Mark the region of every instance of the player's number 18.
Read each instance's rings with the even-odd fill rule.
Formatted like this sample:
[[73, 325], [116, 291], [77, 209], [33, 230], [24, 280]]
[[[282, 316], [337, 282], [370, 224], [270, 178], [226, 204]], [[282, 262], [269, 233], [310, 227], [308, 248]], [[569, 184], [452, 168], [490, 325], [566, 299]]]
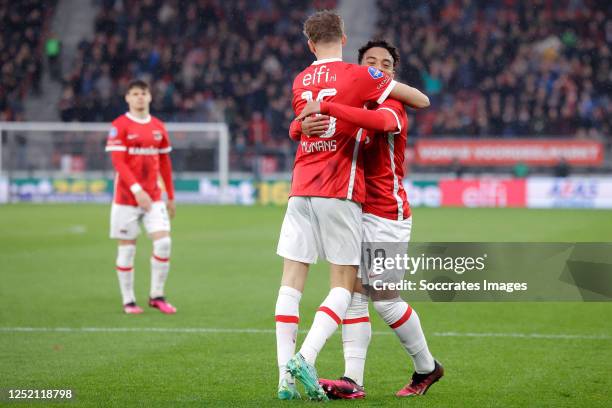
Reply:
[[[324, 98], [333, 96], [337, 94], [337, 88], [326, 88], [320, 90], [316, 98], [317, 101], [321, 101], [325, 99]], [[323, 138], [329, 138], [333, 137], [336, 129], [336, 123], [337, 119], [334, 117], [330, 117], [330, 122], [327, 131], [322, 135], [318, 137]], [[309, 101], [313, 100], [313, 91], [304, 91], [301, 95], [302, 99]]]

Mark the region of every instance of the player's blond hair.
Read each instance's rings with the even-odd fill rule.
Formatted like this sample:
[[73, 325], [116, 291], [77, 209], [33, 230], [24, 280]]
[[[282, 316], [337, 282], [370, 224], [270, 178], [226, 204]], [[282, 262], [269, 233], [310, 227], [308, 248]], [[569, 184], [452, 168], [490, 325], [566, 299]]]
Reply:
[[314, 43], [328, 43], [342, 40], [344, 33], [344, 24], [342, 18], [336, 12], [329, 10], [323, 10], [317, 12], [309, 17], [304, 24], [303, 31], [307, 38]]

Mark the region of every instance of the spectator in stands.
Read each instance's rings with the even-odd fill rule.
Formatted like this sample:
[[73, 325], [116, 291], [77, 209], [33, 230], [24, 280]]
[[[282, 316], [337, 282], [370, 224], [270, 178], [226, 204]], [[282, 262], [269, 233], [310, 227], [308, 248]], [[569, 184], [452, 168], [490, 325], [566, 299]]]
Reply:
[[2, 26], [0, 33], [0, 120], [23, 120], [23, 100], [27, 96], [30, 86], [35, 93], [40, 92], [40, 82], [42, 74], [41, 53], [41, 39], [52, 10], [55, 6], [56, 0], [24, 0], [20, 1], [0, 1], [0, 19]]
[[[604, 0], [536, 0], [529, 2], [510, 0], [477, 1], [413, 0], [408, 8], [402, 0], [378, 0], [378, 36], [388, 38], [401, 46], [403, 65], [400, 77], [427, 92], [433, 101], [432, 108], [409, 117], [411, 138], [432, 135], [489, 137], [554, 136], [602, 137], [610, 135], [612, 116], [610, 68], [611, 64], [612, 24]], [[268, 0], [259, 2], [210, 0], [196, 2], [184, 0], [99, 0], [94, 37], [83, 41], [67, 75], [60, 109], [64, 120], [87, 120], [106, 121], [120, 114], [125, 108], [120, 96], [129, 78], [141, 77], [149, 81], [155, 94], [153, 111], [167, 121], [226, 121], [230, 126], [233, 146], [242, 157], [234, 159], [244, 168], [252, 162], [252, 153], [259, 147], [288, 147], [287, 128], [293, 116], [291, 109], [291, 83], [295, 75], [313, 60], [304, 43], [300, 25], [313, 7], [335, 7], [336, 0]], [[14, 68], [7, 68], [6, 81], [14, 81]], [[11, 104], [0, 91], [0, 108]]]
[[[537, 0], [529, 2], [495, 0], [486, 2], [463, 0], [459, 2], [440, 0], [414, 0], [408, 8], [401, 0], [377, 0], [380, 13], [378, 36], [389, 38], [401, 46], [403, 57], [409, 59], [411, 67], [403, 71], [404, 79], [415, 83], [415, 68], [419, 70], [426, 92], [432, 96], [433, 126], [417, 127], [420, 134], [504, 136], [510, 137], [537, 134], [556, 136], [590, 135], [611, 135], [611, 63], [612, 21], [606, 11], [608, 2], [596, 0], [559, 1]], [[478, 103], [478, 109], [463, 109], [466, 100]], [[429, 112], [418, 113], [427, 117]]]
[[47, 58], [49, 69], [50, 75], [53, 80], [60, 81], [62, 76], [61, 69], [61, 41], [55, 34], [51, 33], [45, 42], [45, 53]]

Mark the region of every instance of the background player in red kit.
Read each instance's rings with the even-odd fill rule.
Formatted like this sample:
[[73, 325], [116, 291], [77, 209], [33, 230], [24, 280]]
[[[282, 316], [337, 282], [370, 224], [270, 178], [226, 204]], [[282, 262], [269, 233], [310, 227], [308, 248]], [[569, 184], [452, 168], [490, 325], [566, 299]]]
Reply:
[[[405, 109], [402, 103], [389, 98], [384, 103], [369, 111], [336, 103], [324, 102], [309, 102], [297, 119], [301, 119], [313, 113], [331, 115], [367, 129], [365, 161], [366, 200], [363, 206], [364, 245], [374, 242], [399, 243], [392, 246], [401, 254], [405, 254], [411, 232], [412, 220], [406, 194], [403, 187], [405, 151], [407, 139], [407, 121]], [[400, 297], [398, 291], [373, 289], [372, 279], [384, 282], [399, 282], [403, 277], [403, 272], [387, 271], [373, 278], [362, 264], [360, 271], [361, 278], [356, 281], [355, 292], [343, 323], [343, 340], [345, 363], [344, 376], [338, 380], [320, 380], [330, 398], [354, 399], [366, 397], [363, 382], [365, 359], [371, 335], [368, 307], [368, 292], [379, 315], [396, 333], [402, 345], [412, 359], [415, 371], [410, 382], [396, 393], [400, 397], [424, 394], [431, 385], [443, 376], [443, 368], [434, 359], [429, 351], [417, 313]], [[397, 49], [385, 41], [370, 41], [359, 50], [359, 64], [376, 67], [393, 77], [399, 61]], [[317, 117], [310, 116], [303, 122], [293, 122], [290, 136], [295, 139], [299, 130], [313, 137], [324, 132], [329, 121], [327, 116], [321, 115]]]
[[[284, 258], [283, 275], [276, 306], [277, 349], [279, 372], [278, 398], [283, 399], [299, 398], [293, 379], [297, 378], [304, 386], [309, 398], [321, 400], [328, 398], [319, 384], [314, 365], [317, 355], [344, 317], [349, 306], [361, 255], [362, 230], [361, 225], [361, 205], [366, 197], [363, 173], [363, 157], [360, 147], [362, 132], [356, 125], [331, 117], [327, 131], [316, 138], [302, 137], [296, 154], [290, 198], [281, 230], [277, 253]], [[404, 84], [398, 84], [378, 69], [342, 62], [342, 48], [346, 41], [341, 18], [333, 12], [321, 11], [308, 18], [303, 28], [310, 49], [318, 59], [297, 76], [293, 85], [293, 109], [298, 115], [309, 100], [327, 100], [361, 108], [368, 103], [382, 103], [389, 95], [418, 107], [428, 106], [429, 99], [419, 91]], [[316, 313], [313, 324], [298, 353], [294, 355], [299, 313], [299, 303], [310, 264], [316, 262], [319, 256], [330, 262], [330, 292]]]
[[[130, 314], [139, 314], [144, 311], [136, 304], [134, 289], [134, 264], [136, 239], [140, 232], [140, 220], [153, 242], [153, 249], [151, 259], [151, 284], [149, 306], [156, 308], [166, 314], [174, 314], [177, 310], [164, 299], [164, 286], [168, 275], [171, 244], [169, 219], [175, 215], [174, 192], [171, 163], [169, 155], [171, 148], [169, 137], [162, 121], [150, 115], [149, 110], [151, 95], [148, 84], [137, 79], [129, 84], [125, 98], [130, 111], [114, 120], [107, 139], [106, 151], [111, 152], [113, 165], [117, 173], [115, 181], [114, 196], [111, 212], [111, 238], [118, 239], [118, 250], [116, 267], [123, 303], [124, 312]], [[162, 193], [158, 181], [159, 174], [162, 178], [169, 198], [167, 203], [162, 202]]]

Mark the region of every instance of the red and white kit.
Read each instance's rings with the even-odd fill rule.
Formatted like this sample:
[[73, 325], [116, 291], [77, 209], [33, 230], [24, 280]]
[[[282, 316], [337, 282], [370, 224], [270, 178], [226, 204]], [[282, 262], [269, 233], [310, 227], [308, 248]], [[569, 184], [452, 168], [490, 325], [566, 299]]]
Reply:
[[[365, 161], [366, 199], [363, 208], [363, 250], [375, 254], [377, 248], [384, 249], [386, 258], [394, 258], [407, 252], [412, 227], [410, 210], [402, 183], [404, 172], [404, 157], [407, 138], [407, 120], [404, 106], [399, 102], [389, 99], [374, 110], [368, 111], [331, 103], [321, 103], [321, 113], [337, 116], [370, 130], [366, 136]], [[430, 352], [416, 311], [399, 297], [394, 299], [373, 301], [373, 306], [385, 322], [394, 330], [403, 346], [412, 359], [415, 370], [420, 376], [413, 376], [412, 381], [395, 395], [403, 396], [424, 394], [432, 383], [439, 380], [444, 372], [440, 364], [436, 362]], [[345, 350], [345, 377], [355, 379], [362, 385], [365, 358], [371, 330], [369, 323], [354, 317], [368, 316], [367, 297], [356, 293], [346, 314], [352, 317], [352, 323], [363, 322], [359, 325], [343, 323], [343, 343], [351, 345], [350, 354]], [[393, 268], [377, 273], [363, 265], [358, 271], [363, 284], [376, 287], [376, 281], [383, 283], [397, 283], [403, 279], [405, 270]], [[368, 255], [364, 252], [364, 262]], [[349, 366], [349, 359], [354, 362]]]
[[[406, 193], [403, 187], [405, 152], [407, 140], [407, 117], [403, 104], [395, 100], [389, 99], [377, 108], [377, 112], [385, 115], [387, 123], [394, 123], [394, 130], [386, 132], [369, 132], [366, 139], [365, 156], [366, 200], [363, 207], [363, 215], [362, 222], [364, 243], [390, 243], [384, 247], [389, 251], [397, 251], [398, 255], [403, 255], [407, 252], [411, 234], [412, 220]], [[386, 276], [367, 276], [360, 267], [359, 275], [364, 284], [370, 284], [370, 278], [380, 279], [385, 282], [395, 282], [403, 279], [403, 273], [394, 273], [391, 269]], [[392, 253], [386, 256], [396, 256]]]
[[[158, 179], [161, 174], [169, 200], [174, 199], [174, 191], [170, 158], [168, 154], [171, 150], [170, 140], [163, 122], [153, 116], [143, 119], [137, 118], [127, 112], [113, 121], [107, 140], [106, 151], [111, 152], [113, 164], [117, 172], [114, 189], [114, 197], [111, 212], [111, 238], [130, 240], [136, 238], [140, 232], [139, 223], [141, 219], [147, 232], [170, 231], [170, 221], [164, 204], [162, 200], [162, 192]], [[138, 205], [133, 194], [143, 189], [150, 196], [153, 203], [150, 211], [145, 213]]]
[[410, 239], [412, 219], [406, 193], [402, 184], [404, 173], [405, 150], [407, 141], [407, 119], [404, 104], [392, 99], [388, 99], [374, 110], [367, 111], [335, 103], [321, 102], [321, 113], [336, 116], [368, 129], [365, 139], [365, 154], [364, 161], [366, 192], [366, 199], [363, 205], [363, 242], [379, 242], [401, 244], [392, 246], [401, 253], [406, 253], [408, 243]]
[[[338, 265], [358, 265], [361, 257], [361, 205], [365, 200], [366, 195], [363, 168], [363, 154], [360, 148], [363, 132], [358, 126], [332, 116], [328, 132], [318, 137], [301, 135], [294, 165], [290, 199], [281, 231], [277, 252], [280, 256], [300, 262], [313, 263], [320, 257]], [[328, 101], [359, 108], [369, 103], [383, 103], [396, 84], [391, 78], [376, 68], [346, 63], [337, 58], [316, 61], [296, 77], [293, 86], [293, 110], [298, 115], [309, 100]]]
[[406, 193], [403, 187], [405, 152], [407, 141], [407, 118], [404, 106], [401, 102], [392, 99], [388, 99], [375, 110], [383, 114], [388, 112], [394, 117], [385, 119], [394, 122], [395, 130], [387, 132], [369, 132], [366, 139], [364, 163], [366, 184], [366, 200], [363, 206], [363, 214], [372, 214], [386, 219], [400, 221], [410, 218], [410, 210]]

